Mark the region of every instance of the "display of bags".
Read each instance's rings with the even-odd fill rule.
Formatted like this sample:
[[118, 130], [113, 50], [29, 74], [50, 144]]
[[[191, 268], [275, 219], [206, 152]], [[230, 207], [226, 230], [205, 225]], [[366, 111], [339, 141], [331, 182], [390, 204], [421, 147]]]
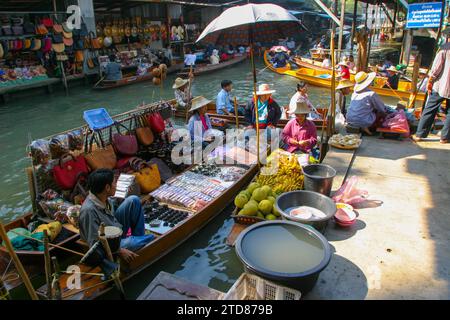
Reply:
[[46, 26], [42, 24], [40, 24], [36, 26], [36, 31], [35, 31], [37, 35], [46, 35], [48, 34], [48, 30]]
[[136, 135], [138, 140], [140, 144], [144, 146], [148, 146], [153, 143], [154, 139], [153, 133], [151, 129], [147, 126], [147, 122], [145, 118], [142, 116], [137, 116], [136, 119]]
[[53, 175], [55, 180], [59, 187], [63, 190], [71, 190], [76, 184], [81, 173], [82, 174], [88, 174], [88, 169], [86, 161], [83, 156], [79, 156], [75, 158], [73, 155], [67, 154], [72, 159], [63, 163], [64, 156], [60, 158], [59, 163], [53, 169]]
[[35, 34], [36, 29], [35, 26], [32, 22], [28, 21], [26, 21], [23, 26], [24, 30], [24, 33], [27, 34]]
[[135, 135], [131, 133], [125, 134], [120, 133], [120, 127], [124, 128], [125, 130], [130, 131], [123, 124], [117, 123], [115, 127], [118, 133], [112, 134], [112, 128], [110, 128], [110, 132], [111, 140], [117, 153], [127, 156], [132, 156], [136, 154], [138, 150], [138, 146], [137, 139]]
[[165, 125], [164, 120], [161, 115], [160, 113], [156, 112], [155, 113], [151, 113], [147, 115], [147, 121], [151, 128], [154, 133], [158, 134], [164, 131], [165, 129]]
[[[89, 144], [88, 141], [88, 136], [86, 136], [85, 145], [85, 152], [84, 156], [90, 169], [95, 170], [103, 168], [108, 169], [115, 169], [117, 162], [117, 158], [112, 145], [109, 145], [105, 147], [100, 135], [99, 134], [100, 140], [99, 142], [96, 138], [97, 133], [93, 132], [91, 136]], [[97, 148], [93, 150], [93, 143], [95, 139]]]
[[90, 48], [93, 49], [99, 49], [103, 46], [100, 43], [98, 38], [96, 38], [93, 32], [90, 32], [89, 34], [90, 44]]
[[161, 179], [158, 167], [156, 164], [152, 164], [141, 169], [133, 174], [136, 178], [136, 182], [139, 184], [142, 194], [151, 192], [157, 189], [161, 184]]

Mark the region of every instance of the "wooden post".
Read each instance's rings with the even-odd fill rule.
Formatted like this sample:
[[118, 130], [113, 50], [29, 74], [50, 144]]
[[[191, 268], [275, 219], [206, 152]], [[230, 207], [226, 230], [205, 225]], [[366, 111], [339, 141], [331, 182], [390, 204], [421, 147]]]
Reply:
[[55, 300], [62, 300], [62, 295], [60, 283], [59, 279], [60, 277], [60, 272], [59, 265], [55, 256], [51, 258], [52, 262], [54, 271], [52, 285], [51, 292], [52, 290], [52, 299]]
[[191, 80], [191, 74], [193, 74], [193, 68], [191, 64], [190, 69], [189, 75], [188, 94], [188, 102], [186, 103], [186, 107], [185, 122], [188, 123], [189, 117], [189, 111], [191, 103], [191, 90], [192, 86], [193, 78]]
[[240, 128], [239, 127], [239, 116], [238, 112], [237, 99], [238, 98], [234, 97], [234, 107], [235, 115], [236, 125], [236, 129]]
[[44, 230], [44, 255], [45, 271], [47, 290], [47, 297], [50, 301], [52, 298], [52, 293], [51, 266], [51, 260], [49, 250], [49, 242], [47, 230]]
[[356, 29], [357, 19], [357, 8], [358, 0], [354, 0], [353, 17], [351, 35], [351, 52], [353, 55], [354, 43], [355, 33]]
[[5, 246], [14, 263], [17, 270], [32, 300], [38, 300], [38, 297], [25, 270], [16, 253], [9, 239], [2, 223], [0, 223], [0, 238], [2, 238]]
[[[342, 50], [343, 33], [344, 29], [345, 9], [345, 6], [346, 0], [341, 0], [341, 6], [340, 25], [341, 23], [340, 29], [338, 41], [338, 58], [339, 62], [341, 60], [342, 52], [343, 48]], [[336, 4], [337, 2], [337, 0], [336, 0]]]
[[398, 10], [398, 0], [396, 0], [396, 4], [395, 6], [393, 19], [392, 28], [393, 29], [392, 38], [395, 38], [396, 30], [396, 26]]
[[412, 89], [409, 101], [408, 108], [412, 108], [415, 106], [415, 102], [417, 95], [418, 90], [417, 86], [418, 82], [419, 70], [421, 63], [421, 58], [422, 58], [421, 54], [418, 54], [415, 58], [412, 79], [411, 83]]

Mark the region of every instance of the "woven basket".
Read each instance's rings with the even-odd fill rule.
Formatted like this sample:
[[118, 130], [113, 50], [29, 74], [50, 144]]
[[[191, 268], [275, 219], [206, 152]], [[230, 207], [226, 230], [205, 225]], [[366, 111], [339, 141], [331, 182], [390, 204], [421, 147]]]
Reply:
[[276, 284], [254, 275], [247, 273], [243, 273], [230, 289], [225, 295], [223, 300], [300, 300], [301, 296], [300, 292], [296, 290], [282, 286]]

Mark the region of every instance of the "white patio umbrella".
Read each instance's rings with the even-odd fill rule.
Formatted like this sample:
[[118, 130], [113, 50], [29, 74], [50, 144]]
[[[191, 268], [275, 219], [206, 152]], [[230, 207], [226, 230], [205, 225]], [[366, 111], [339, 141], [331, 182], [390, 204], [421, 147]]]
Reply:
[[253, 46], [255, 42], [263, 42], [272, 41], [292, 36], [298, 33], [301, 29], [301, 24], [299, 20], [285, 9], [277, 5], [271, 4], [245, 4], [247, 5], [237, 6], [227, 9], [207, 26], [199, 37], [196, 42], [202, 42], [222, 45], [235, 44], [250, 44], [251, 61], [253, 74], [253, 85], [255, 104], [255, 114], [257, 138], [257, 156], [259, 165], [259, 119], [256, 96], [256, 86], [257, 82], [254, 58], [254, 50]]

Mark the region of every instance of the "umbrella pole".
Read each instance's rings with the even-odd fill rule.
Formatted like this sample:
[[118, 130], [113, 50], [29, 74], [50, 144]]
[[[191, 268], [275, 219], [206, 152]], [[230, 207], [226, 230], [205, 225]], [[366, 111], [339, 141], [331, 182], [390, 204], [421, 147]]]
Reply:
[[254, 56], [254, 50], [253, 37], [252, 30], [250, 30], [250, 35], [251, 41], [250, 45], [251, 49], [250, 51], [253, 76], [253, 97], [254, 101], [255, 117], [256, 132], [257, 144], [257, 161], [258, 167], [260, 164], [260, 136], [259, 123], [258, 102], [256, 85], [257, 83], [256, 70]]

